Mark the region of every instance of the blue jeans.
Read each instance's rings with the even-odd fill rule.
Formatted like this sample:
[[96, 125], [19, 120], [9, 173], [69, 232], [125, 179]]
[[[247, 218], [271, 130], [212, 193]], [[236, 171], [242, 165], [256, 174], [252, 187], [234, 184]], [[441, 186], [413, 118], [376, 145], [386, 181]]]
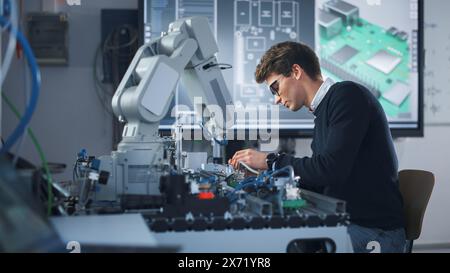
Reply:
[[355, 253], [404, 253], [405, 243], [406, 245], [406, 237], [405, 230], [401, 229], [389, 231], [384, 230], [375, 228], [368, 228], [353, 224], [348, 226], [348, 232], [350, 236], [352, 242], [353, 248]]

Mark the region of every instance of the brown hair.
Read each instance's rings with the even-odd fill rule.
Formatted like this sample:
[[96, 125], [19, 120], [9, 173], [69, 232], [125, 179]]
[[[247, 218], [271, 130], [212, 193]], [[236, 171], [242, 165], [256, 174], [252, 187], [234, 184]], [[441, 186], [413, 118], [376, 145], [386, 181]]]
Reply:
[[257, 83], [263, 83], [273, 72], [288, 77], [292, 74], [292, 66], [297, 63], [313, 81], [314, 80], [318, 79], [321, 74], [319, 59], [313, 50], [303, 43], [289, 42], [283, 42], [273, 46], [265, 53], [256, 69], [255, 76]]

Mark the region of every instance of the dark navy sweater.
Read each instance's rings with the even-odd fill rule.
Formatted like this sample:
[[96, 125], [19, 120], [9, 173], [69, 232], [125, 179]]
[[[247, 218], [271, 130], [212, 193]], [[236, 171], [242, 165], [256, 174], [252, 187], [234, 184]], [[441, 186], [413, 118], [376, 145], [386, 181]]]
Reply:
[[333, 85], [314, 113], [315, 117], [315, 126], [312, 146], [313, 154], [312, 158], [295, 158], [282, 154], [277, 163], [278, 168], [288, 165], [293, 165], [296, 175], [301, 177], [300, 185], [304, 188], [346, 201], [347, 211], [350, 215], [351, 222], [365, 227], [389, 230], [404, 228], [405, 224], [403, 214], [403, 202], [398, 186], [398, 163], [386, 116], [380, 104], [367, 88], [352, 82], [342, 82]]

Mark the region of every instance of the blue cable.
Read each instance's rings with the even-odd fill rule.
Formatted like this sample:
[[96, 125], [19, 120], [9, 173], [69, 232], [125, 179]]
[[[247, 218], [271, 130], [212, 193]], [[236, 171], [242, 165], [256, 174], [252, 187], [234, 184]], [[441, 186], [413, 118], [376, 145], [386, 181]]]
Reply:
[[8, 0], [4, 2], [3, 7], [3, 14], [7, 16], [9, 16], [11, 13], [11, 7], [12, 5], [10, 0]]
[[[215, 137], [213, 137], [213, 140], [218, 144], [222, 146], [226, 146], [228, 145], [228, 141], [226, 137], [221, 141], [219, 140]], [[202, 130], [206, 130], [209, 133], [207, 129], [204, 126], [203, 122], [200, 122], [199, 125], [200, 126]]]
[[218, 144], [222, 146], [227, 146], [228, 144], [228, 140], [225, 138], [221, 141], [214, 137], [214, 141]]
[[0, 25], [3, 27], [7, 26], [8, 30], [14, 32], [18, 41], [21, 45], [28, 60], [28, 62], [32, 75], [32, 90], [30, 100], [26, 110], [19, 124], [13, 132], [8, 138], [0, 150], [0, 155], [2, 155], [9, 151], [13, 145], [17, 142], [24, 133], [30, 122], [37, 105], [38, 100], [40, 91], [41, 79], [39, 68], [31, 48], [28, 42], [22, 33], [18, 30], [12, 27], [10, 23], [4, 17], [0, 16]]
[[272, 177], [276, 176], [280, 174], [284, 174], [282, 173], [289, 175], [290, 175], [290, 170], [288, 166], [284, 167], [280, 169], [274, 171], [269, 175]]
[[[238, 184], [234, 189], [234, 190], [226, 195], [229, 198], [230, 202], [236, 201], [235, 200], [235, 195], [237, 191], [246, 189], [247, 187], [252, 186], [256, 188], [263, 187], [264, 187], [270, 190], [270, 189], [274, 187], [273, 180], [273, 179], [275, 175], [284, 174], [288, 174], [289, 176], [289, 171], [290, 171], [288, 167], [284, 167], [284, 168], [274, 171], [265, 171], [261, 173], [258, 177], [250, 177], [246, 178], [238, 183]], [[268, 178], [268, 184], [265, 183], [265, 178]]]

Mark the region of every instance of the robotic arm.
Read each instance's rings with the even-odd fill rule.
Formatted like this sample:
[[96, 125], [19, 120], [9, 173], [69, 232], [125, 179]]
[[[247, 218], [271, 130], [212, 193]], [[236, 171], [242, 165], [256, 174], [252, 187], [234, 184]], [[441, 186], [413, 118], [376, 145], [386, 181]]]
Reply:
[[[194, 97], [201, 97], [203, 106], [194, 108], [201, 109], [206, 105], [218, 105], [224, 110], [227, 105], [232, 103], [231, 97], [225, 83], [215, 55], [219, 51], [207, 19], [203, 17], [182, 18], [170, 24], [168, 33], [141, 47], [138, 51], [117, 90], [113, 98], [112, 104], [114, 112], [119, 118], [119, 120], [127, 122], [123, 134], [123, 140], [119, 145], [119, 149], [138, 149], [147, 142], [154, 140], [158, 132], [159, 121], [166, 115], [174, 95], [174, 91], [180, 78], [185, 86], [189, 96], [194, 103]], [[213, 125], [222, 127], [223, 122]]]
[[[119, 196], [126, 194], [141, 194], [156, 195], [160, 193], [159, 187], [160, 177], [166, 174], [168, 161], [165, 152], [167, 141], [159, 136], [159, 123], [167, 114], [178, 82], [181, 78], [190, 98], [195, 103], [194, 97], [202, 97], [202, 104], [208, 105], [217, 105], [224, 110], [227, 104], [231, 104], [231, 97], [225, 83], [215, 56], [218, 48], [207, 19], [202, 17], [193, 17], [181, 19], [170, 24], [168, 33], [159, 38], [153, 40], [139, 49], [120, 84], [112, 100], [113, 111], [120, 121], [126, 122], [121, 140], [117, 150], [108, 155], [102, 156], [92, 163], [91, 169], [95, 169], [98, 173], [109, 174], [107, 181], [95, 194], [94, 200], [110, 201], [118, 200]], [[182, 172], [181, 155], [182, 148], [181, 133], [176, 141], [176, 165], [178, 172]], [[209, 123], [203, 127], [210, 128], [223, 126], [215, 123], [214, 112], [210, 112]], [[83, 187], [89, 192], [92, 184], [88, 180]], [[213, 131], [213, 139], [221, 138]], [[214, 158], [218, 149], [213, 146]], [[194, 106], [195, 109], [203, 109], [203, 107]]]

